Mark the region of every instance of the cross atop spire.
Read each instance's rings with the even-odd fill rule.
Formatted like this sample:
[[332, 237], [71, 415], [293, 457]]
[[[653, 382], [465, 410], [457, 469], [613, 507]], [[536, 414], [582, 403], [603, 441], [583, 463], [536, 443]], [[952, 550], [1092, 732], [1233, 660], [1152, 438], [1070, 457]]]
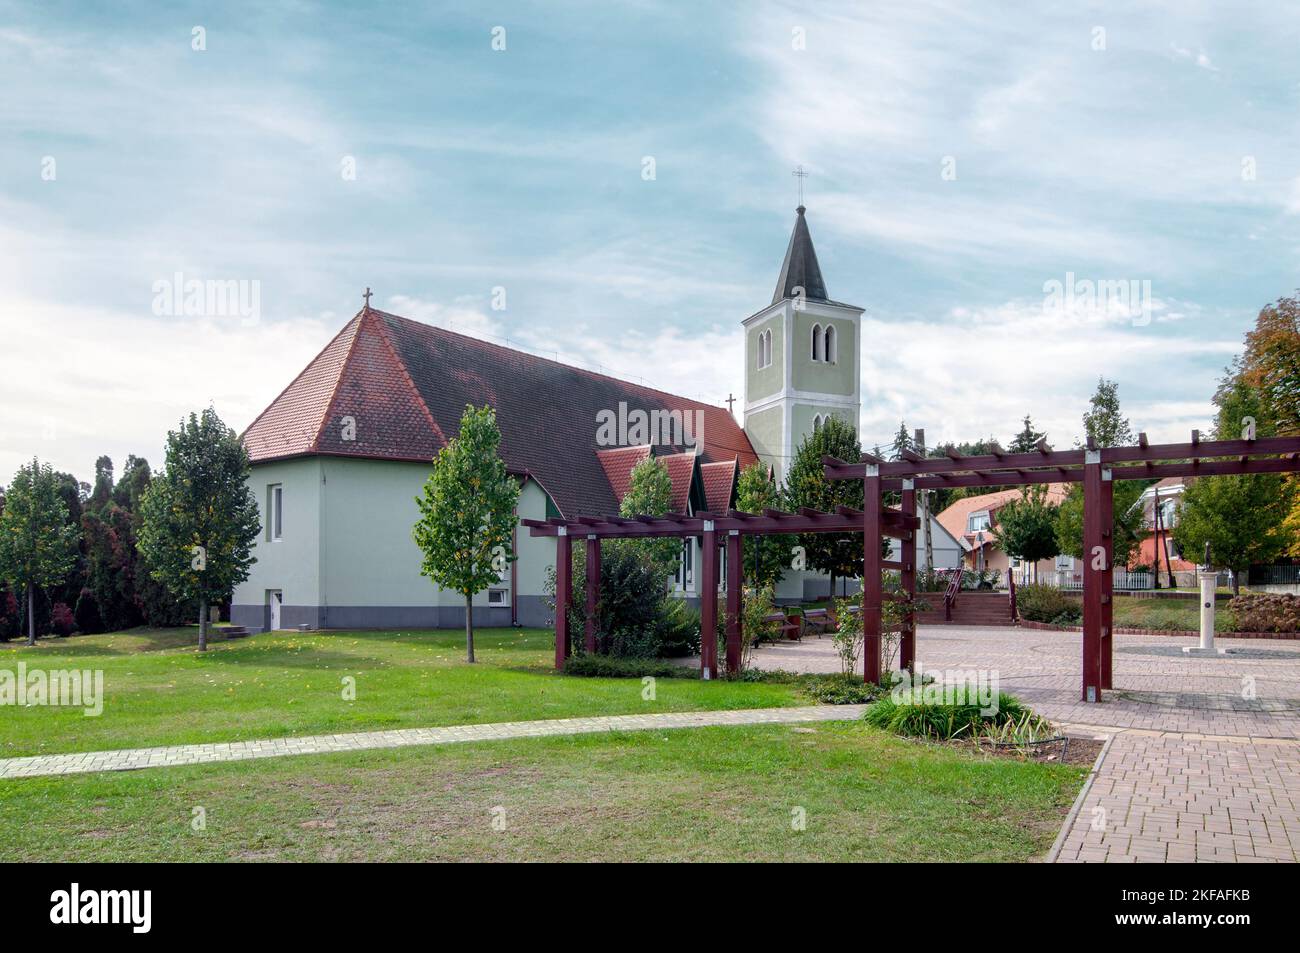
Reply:
[[804, 206], [804, 180], [809, 174], [800, 163], [791, 174], [797, 178], [798, 188], [798, 206], [801, 210]]
[[367, 286], [363, 296], [364, 300], [364, 309], [369, 311], [370, 305], [370, 299], [372, 295], [371, 289]]

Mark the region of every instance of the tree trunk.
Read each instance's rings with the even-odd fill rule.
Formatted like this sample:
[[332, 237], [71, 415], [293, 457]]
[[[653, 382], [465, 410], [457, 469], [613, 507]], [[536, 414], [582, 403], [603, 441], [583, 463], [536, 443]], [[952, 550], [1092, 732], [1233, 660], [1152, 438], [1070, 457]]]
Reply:
[[36, 633], [34, 611], [34, 585], [29, 581], [27, 585], [27, 613], [28, 631], [27, 646], [35, 646], [36, 642]]
[[199, 625], [199, 651], [206, 651], [207, 645], [207, 636], [208, 614], [206, 597], [201, 597], [200, 602]]
[[1232, 585], [1232, 589], [1234, 597], [1240, 595], [1240, 574], [1235, 570], [1231, 570]]
[[835, 591], [836, 573], [832, 570], [830, 573], [830, 590], [831, 604], [833, 605], [836, 595]]
[[474, 639], [472, 616], [472, 594], [466, 594], [465, 599], [465, 612], [466, 656], [467, 662], [475, 664]]

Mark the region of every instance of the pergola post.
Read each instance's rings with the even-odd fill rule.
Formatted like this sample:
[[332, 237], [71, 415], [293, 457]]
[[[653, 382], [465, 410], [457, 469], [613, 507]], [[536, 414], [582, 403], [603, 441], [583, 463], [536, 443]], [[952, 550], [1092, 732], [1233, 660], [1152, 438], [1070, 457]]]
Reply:
[[1100, 702], [1102, 689], [1101, 666], [1101, 640], [1103, 624], [1102, 601], [1104, 581], [1103, 576], [1110, 572], [1103, 532], [1103, 477], [1099, 450], [1086, 450], [1083, 479], [1084, 499], [1083, 528], [1083, 575], [1082, 676], [1081, 699], [1086, 702]]
[[[901, 563], [900, 579], [903, 592], [909, 603], [914, 602], [916, 590], [916, 532], [906, 528], [901, 539]], [[903, 620], [899, 652], [901, 669], [910, 671], [913, 667], [915, 656], [915, 615], [910, 609]], [[915, 516], [917, 509], [916, 493], [913, 479], [904, 478], [901, 496], [901, 512], [908, 517]]]
[[743, 565], [742, 538], [737, 530], [730, 530], [726, 540], [726, 584], [727, 594], [726, 617], [726, 667], [729, 675], [737, 675], [741, 669], [742, 641], [743, 637], [741, 615], [743, 576]]
[[598, 536], [588, 534], [586, 541], [586, 568], [585, 649], [588, 654], [594, 654], [597, 649], [597, 617], [600, 586], [601, 564], [601, 542]]
[[1113, 526], [1113, 470], [1108, 467], [1102, 469], [1100, 518], [1104, 556], [1107, 569], [1101, 576], [1100, 598], [1101, 604], [1100, 659], [1099, 665], [1101, 689], [1111, 689], [1113, 672], [1113, 618], [1114, 600], [1113, 595], [1114, 549]]
[[867, 683], [878, 683], [881, 678], [881, 614], [882, 594], [880, 530], [881, 518], [881, 481], [879, 464], [865, 464], [863, 514], [863, 545], [864, 549], [862, 603], [864, 678]]
[[572, 600], [571, 537], [568, 536], [566, 527], [560, 526], [557, 532], [556, 541], [556, 569], [555, 668], [562, 669], [568, 656], [570, 645], [570, 630], [568, 612]]
[[701, 602], [701, 677], [706, 680], [712, 679], [716, 673], [717, 633], [718, 552], [714, 522], [706, 519], [703, 523], [700, 583], [699, 595]]

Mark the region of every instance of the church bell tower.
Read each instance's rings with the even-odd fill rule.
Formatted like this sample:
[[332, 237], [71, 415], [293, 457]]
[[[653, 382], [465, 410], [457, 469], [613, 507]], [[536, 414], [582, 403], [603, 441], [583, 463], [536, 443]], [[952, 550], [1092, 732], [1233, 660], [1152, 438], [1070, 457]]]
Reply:
[[858, 430], [860, 399], [859, 362], [862, 309], [829, 298], [808, 228], [805, 206], [796, 208], [796, 219], [771, 303], [742, 322], [746, 332], [744, 410], [744, 428], [759, 458], [772, 466], [778, 482], [784, 479], [788, 465], [804, 438], [830, 416], [838, 417]]

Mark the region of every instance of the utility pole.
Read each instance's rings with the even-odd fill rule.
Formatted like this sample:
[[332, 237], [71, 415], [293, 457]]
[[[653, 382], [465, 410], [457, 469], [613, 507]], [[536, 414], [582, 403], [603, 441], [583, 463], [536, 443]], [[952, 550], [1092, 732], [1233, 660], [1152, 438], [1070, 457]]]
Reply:
[[[918, 492], [917, 507], [921, 530], [923, 534], [924, 554], [923, 571], [928, 579], [933, 570], [934, 562], [933, 545], [930, 520], [930, 490], [924, 488]], [[914, 430], [914, 439], [915, 451], [922, 456], [926, 456], [925, 439], [925, 430], [919, 428]]]

